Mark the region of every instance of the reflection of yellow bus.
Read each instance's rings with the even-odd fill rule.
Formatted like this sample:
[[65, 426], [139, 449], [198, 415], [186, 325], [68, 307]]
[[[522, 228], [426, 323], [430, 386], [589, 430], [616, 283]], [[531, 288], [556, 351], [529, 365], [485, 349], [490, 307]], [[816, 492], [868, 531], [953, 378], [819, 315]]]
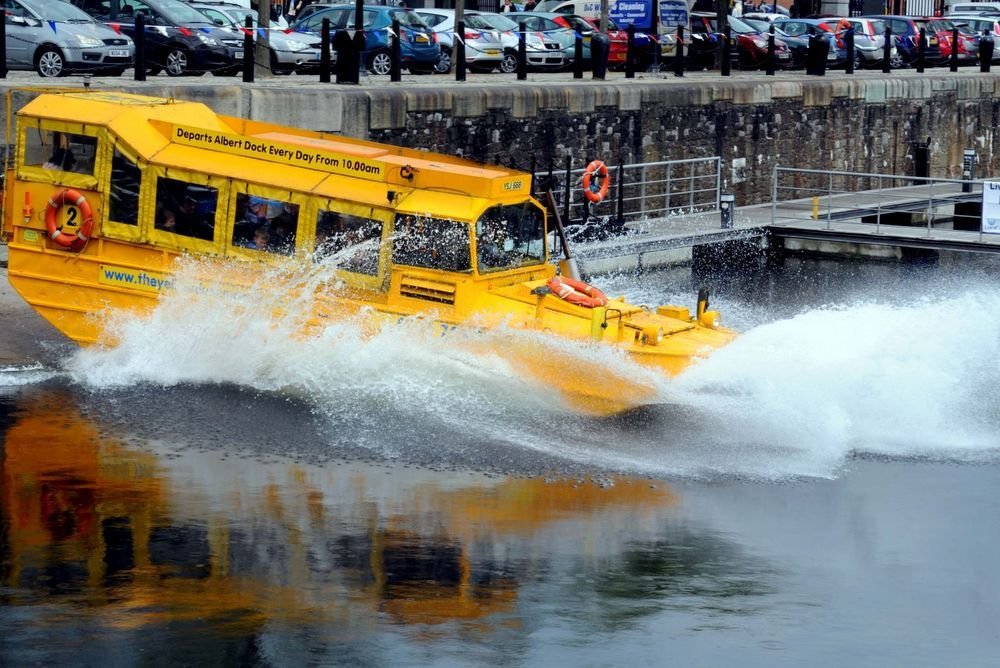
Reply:
[[[112, 343], [95, 314], [109, 308], [148, 311], [171, 285], [174, 260], [183, 253], [206, 259], [207, 273], [238, 285], [251, 283], [267, 265], [309, 267], [328, 255], [344, 288], [315, 294], [313, 322], [362, 315], [380, 325], [404, 316], [427, 315], [447, 328], [474, 319], [479, 328], [505, 323], [513, 328], [541, 330], [579, 341], [603, 341], [620, 346], [638, 361], [673, 374], [685, 368], [694, 357], [733, 338], [703, 300], [694, 316], [682, 306], [651, 308], [576, 292], [554, 282], [555, 268], [549, 263], [544, 209], [531, 195], [530, 175], [497, 166], [484, 166], [452, 157], [218, 115], [202, 104], [108, 92], [41, 94], [17, 113], [16, 159], [5, 186], [4, 230], [9, 242], [9, 277], [16, 290], [51, 323], [74, 341]], [[601, 364], [539, 353], [531, 343], [504, 345], [502, 352], [517, 368], [554, 384], [587, 411], [611, 412], [648, 401], [653, 388]]]

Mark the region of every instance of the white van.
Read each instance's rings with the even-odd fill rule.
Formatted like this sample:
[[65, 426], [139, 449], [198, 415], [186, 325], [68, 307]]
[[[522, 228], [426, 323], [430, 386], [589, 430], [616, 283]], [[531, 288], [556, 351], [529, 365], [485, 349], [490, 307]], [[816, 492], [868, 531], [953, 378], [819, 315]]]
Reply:
[[988, 16], [1000, 16], [1000, 2], [958, 2], [953, 4], [948, 5], [946, 14], [949, 16], [956, 14], [980, 14]]

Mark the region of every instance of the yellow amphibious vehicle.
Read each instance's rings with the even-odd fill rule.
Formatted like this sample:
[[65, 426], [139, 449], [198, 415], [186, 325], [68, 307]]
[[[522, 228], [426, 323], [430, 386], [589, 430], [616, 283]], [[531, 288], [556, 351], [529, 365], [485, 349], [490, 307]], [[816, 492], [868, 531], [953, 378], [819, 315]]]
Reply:
[[[334, 258], [338, 286], [312, 287], [310, 324], [318, 326], [337, 318], [359, 318], [375, 329], [409, 316], [422, 317], [445, 332], [466, 323], [469, 332], [528, 330], [575, 342], [569, 349], [601, 343], [617, 346], [640, 364], [676, 375], [699, 356], [731, 341], [734, 333], [719, 327], [719, 316], [700, 298], [695, 314], [681, 306], [645, 307], [610, 298], [572, 276], [559, 277], [549, 259], [545, 208], [531, 196], [531, 175], [498, 166], [484, 166], [459, 158], [218, 115], [202, 104], [112, 92], [42, 93], [17, 113], [15, 165], [9, 166], [4, 195], [4, 231], [9, 244], [9, 279], [15, 289], [49, 322], [79, 344], [115, 344], [100, 315], [108, 310], [147, 313], [171, 286], [172, 271], [180, 255], [204, 258], [211, 280], [246, 287], [267, 267], [304, 266]], [[631, 364], [608, 364], [609, 356], [574, 355], [564, 346], [536, 346], [531, 336], [513, 336], [499, 345], [496, 338], [456, 337], [456, 345], [482, 345], [509, 360], [512, 370], [554, 386], [565, 399], [587, 412], [611, 413], [655, 400], [649, 379]]]

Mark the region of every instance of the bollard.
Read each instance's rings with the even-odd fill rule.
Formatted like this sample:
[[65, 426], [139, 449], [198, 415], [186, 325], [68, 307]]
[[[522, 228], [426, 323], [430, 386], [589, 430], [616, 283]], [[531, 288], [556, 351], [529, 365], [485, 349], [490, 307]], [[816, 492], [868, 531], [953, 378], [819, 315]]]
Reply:
[[723, 76], [731, 76], [730, 47], [730, 29], [727, 23], [722, 36], [720, 48], [720, 74]]
[[844, 39], [847, 55], [846, 66], [846, 74], [853, 74], [855, 70], [855, 55], [854, 32], [853, 27], [845, 30], [844, 33]]
[[354, 60], [353, 47], [353, 43], [349, 33], [345, 30], [338, 30], [334, 37], [334, 47], [337, 52], [336, 75], [336, 81], [338, 84], [343, 83], [358, 83], [353, 80], [357, 73], [357, 66]]
[[925, 68], [926, 48], [927, 43], [926, 38], [926, 31], [924, 27], [919, 30], [917, 49], [917, 62], [916, 71], [919, 73], [923, 73]]
[[766, 75], [771, 76], [775, 75], [775, 28], [773, 24], [769, 26], [767, 48]]
[[606, 34], [600, 33], [595, 33], [591, 39], [591, 61], [593, 78], [602, 80], [606, 78], [607, 63], [610, 47], [610, 39]]
[[683, 37], [684, 35], [684, 29], [682, 25], [677, 28], [677, 35], [675, 55], [674, 72], [676, 77], [684, 77], [685, 62], [684, 43]]
[[818, 42], [817, 47], [816, 74], [818, 76], [825, 76], [827, 64], [827, 59], [829, 52], [833, 45], [831, 38], [828, 38], [823, 35], [817, 35]]
[[456, 81], [466, 81], [467, 69], [465, 45], [465, 41], [466, 33], [464, 20], [456, 24], [453, 54], [456, 71]]
[[245, 18], [243, 36], [243, 49], [242, 80], [246, 83], [254, 83], [254, 78], [255, 48], [253, 35], [254, 29], [254, 22], [251, 15], [247, 15]]
[[135, 81], [146, 81], [145, 36], [145, 14], [141, 12], [135, 15], [134, 20], [134, 36], [135, 54], [134, 77]]
[[976, 154], [975, 149], [969, 149], [963, 150], [963, 158], [962, 177], [963, 181], [962, 188], [962, 193], [970, 193], [972, 190], [972, 181], [974, 178], [974, 168], [976, 160]]
[[635, 75], [635, 62], [634, 43], [635, 29], [634, 24], [629, 24], [627, 31], [627, 47], [625, 67], [625, 79], [633, 79]]
[[994, 48], [995, 43], [988, 30], [984, 30], [979, 45], [979, 56], [981, 72], [986, 73], [990, 72]]
[[806, 75], [816, 75], [817, 71], [818, 45], [818, 38], [813, 27], [809, 26], [809, 31], [807, 53]]
[[517, 63], [517, 80], [526, 80], [526, 29], [525, 24], [522, 20], [518, 25], [518, 38]]
[[734, 203], [735, 197], [733, 193], [721, 192], [719, 196], [720, 225], [722, 229], [731, 229], [733, 226]]
[[401, 81], [401, 54], [400, 25], [398, 19], [398, 15], [394, 15], [391, 25], [390, 46], [390, 81], [395, 82]]
[[0, 21], [0, 79], [6, 79], [8, 71], [6, 49], [6, 21]]
[[887, 26], [885, 30], [885, 38], [883, 48], [882, 72], [887, 74], [891, 72], [891, 54], [890, 54], [892, 42], [892, 33], [891, 28]]
[[574, 57], [573, 70], [573, 79], [581, 79], [583, 76], [583, 35], [579, 32], [575, 31]]
[[[319, 79], [321, 83], [330, 83], [330, 68], [331, 64], [330, 59], [331, 48], [330, 31], [330, 23], [329, 18], [324, 18], [321, 25], [321, 43], [320, 66]], [[248, 22], [251, 20], [251, 16], [247, 16]]]
[[957, 27], [953, 27], [951, 35], [951, 50], [949, 58], [950, 71], [954, 73], [958, 71], [958, 61], [959, 39], [959, 31]]

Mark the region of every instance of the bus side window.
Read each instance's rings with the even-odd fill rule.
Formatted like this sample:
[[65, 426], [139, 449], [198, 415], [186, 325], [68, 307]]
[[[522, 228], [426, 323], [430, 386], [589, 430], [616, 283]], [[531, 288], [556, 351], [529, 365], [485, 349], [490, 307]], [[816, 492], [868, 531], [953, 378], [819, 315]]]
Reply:
[[384, 226], [382, 221], [331, 211], [320, 211], [317, 216], [316, 243], [313, 258], [318, 261], [333, 255], [337, 255], [338, 267], [343, 270], [374, 276], [378, 276], [381, 247], [380, 243]]
[[201, 185], [164, 177], [158, 177], [156, 192], [156, 216], [154, 225], [156, 229], [183, 236], [212, 241], [214, 236], [215, 217], [218, 200], [218, 190], [210, 186]]
[[139, 167], [116, 149], [113, 155], [111, 177], [109, 192], [109, 220], [130, 225], [138, 225], [138, 214], [139, 196], [141, 181], [141, 171]]
[[299, 215], [299, 204], [238, 193], [236, 197], [232, 246], [288, 255], [294, 253]]
[[96, 138], [72, 133], [31, 128], [27, 130], [24, 162], [25, 166], [40, 167], [49, 170], [94, 175], [97, 142]]

